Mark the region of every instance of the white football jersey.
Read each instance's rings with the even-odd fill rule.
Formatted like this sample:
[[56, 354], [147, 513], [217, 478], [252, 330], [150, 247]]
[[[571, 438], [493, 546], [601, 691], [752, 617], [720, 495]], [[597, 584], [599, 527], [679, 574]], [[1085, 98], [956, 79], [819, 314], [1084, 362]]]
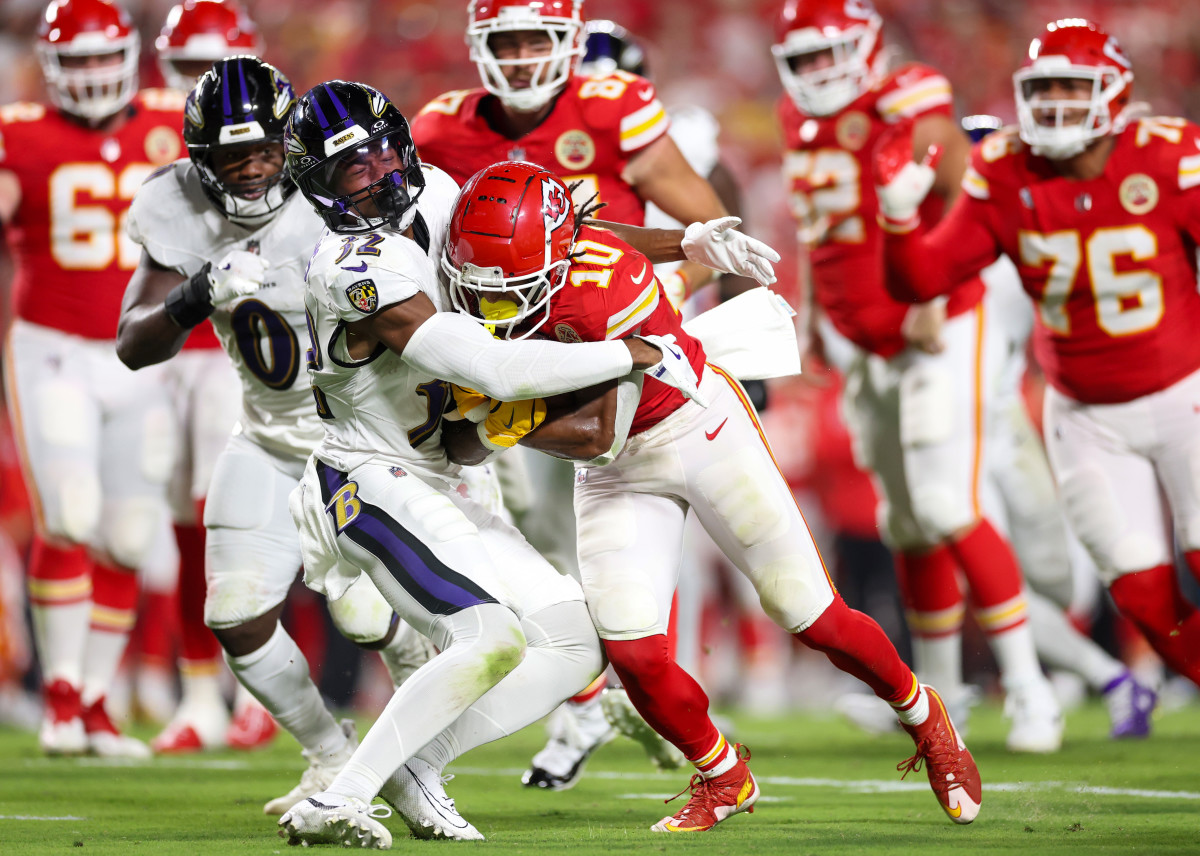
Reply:
[[303, 360], [308, 340], [304, 311], [304, 268], [325, 226], [300, 193], [295, 193], [272, 220], [255, 231], [226, 220], [205, 195], [196, 168], [184, 158], [155, 173], [138, 189], [129, 211], [127, 231], [157, 263], [190, 278], [208, 261], [217, 263], [232, 249], [255, 251], [270, 263], [261, 290], [215, 310], [210, 320], [242, 383], [242, 411], [236, 431], [273, 453], [304, 460], [323, 436]]
[[356, 236], [325, 231], [312, 258], [307, 275], [306, 299], [310, 328], [309, 372], [326, 433], [315, 453], [319, 459], [344, 472], [375, 458], [418, 467], [430, 473], [456, 477], [458, 468], [448, 461], [440, 439], [441, 418], [448, 393], [447, 384], [410, 366], [382, 344], [366, 360], [350, 360], [344, 333], [345, 325], [424, 292], [440, 312], [449, 305], [437, 267], [458, 188], [445, 171], [424, 164], [426, 186], [417, 203], [418, 217], [414, 224], [415, 241], [390, 228]]

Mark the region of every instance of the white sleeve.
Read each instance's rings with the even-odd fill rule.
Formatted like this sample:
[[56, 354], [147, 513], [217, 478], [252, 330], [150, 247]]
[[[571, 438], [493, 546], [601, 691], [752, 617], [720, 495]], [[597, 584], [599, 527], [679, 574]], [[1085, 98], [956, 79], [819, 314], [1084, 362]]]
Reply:
[[497, 341], [474, 321], [456, 313], [438, 312], [416, 329], [401, 355], [410, 365], [437, 378], [471, 388], [497, 400], [510, 401], [549, 396], [587, 387], [628, 374], [632, 371], [632, 356], [623, 341], [572, 344], [541, 340]]

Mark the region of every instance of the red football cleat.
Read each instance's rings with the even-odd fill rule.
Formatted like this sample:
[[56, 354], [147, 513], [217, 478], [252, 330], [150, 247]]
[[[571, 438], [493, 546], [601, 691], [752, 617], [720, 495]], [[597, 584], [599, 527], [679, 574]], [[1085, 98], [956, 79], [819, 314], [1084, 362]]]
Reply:
[[43, 687], [44, 714], [39, 733], [39, 742], [44, 752], [50, 755], [76, 754], [85, 752], [88, 747], [81, 718], [82, 710], [79, 691], [64, 679], [57, 679]]
[[152, 753], [148, 745], [136, 738], [121, 733], [113, 723], [105, 707], [105, 698], [102, 696], [82, 711], [82, 719], [89, 751], [97, 756], [141, 759], [150, 758]]
[[664, 818], [651, 827], [651, 831], [670, 832], [693, 832], [706, 831], [733, 814], [744, 812], [753, 813], [753, 805], [761, 793], [747, 763], [750, 757], [749, 749], [737, 743], [734, 749], [738, 756], [738, 762], [732, 769], [719, 776], [707, 779], [697, 772], [683, 793], [689, 791], [691, 795], [686, 805], [675, 815]]
[[226, 735], [226, 742], [231, 749], [252, 750], [268, 745], [279, 731], [279, 727], [268, 711], [256, 699], [239, 706], [235, 712]]
[[922, 684], [922, 689], [929, 697], [929, 715], [925, 722], [917, 726], [903, 725], [916, 744], [917, 754], [896, 766], [906, 776], [908, 772], [919, 770], [923, 761], [933, 791], [944, 811], [956, 824], [969, 824], [979, 815], [982, 793], [981, 778], [973, 758], [955, 728], [938, 693], [931, 687]]

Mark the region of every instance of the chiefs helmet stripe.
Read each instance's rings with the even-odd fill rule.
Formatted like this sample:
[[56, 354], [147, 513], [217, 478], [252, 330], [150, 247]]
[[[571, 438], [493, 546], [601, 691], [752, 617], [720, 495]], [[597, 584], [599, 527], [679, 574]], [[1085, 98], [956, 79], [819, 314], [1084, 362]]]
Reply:
[[630, 305], [609, 318], [605, 338], [609, 340], [620, 338], [630, 333], [647, 318], [652, 314], [658, 304], [659, 286], [657, 280], [652, 280], [648, 285]]

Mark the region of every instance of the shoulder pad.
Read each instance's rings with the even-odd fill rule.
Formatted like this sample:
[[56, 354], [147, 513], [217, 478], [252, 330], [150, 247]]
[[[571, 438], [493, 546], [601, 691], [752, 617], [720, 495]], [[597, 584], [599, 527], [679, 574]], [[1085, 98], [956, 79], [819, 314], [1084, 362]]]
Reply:
[[948, 111], [952, 105], [952, 90], [947, 78], [930, 67], [917, 63], [907, 63], [889, 74], [880, 87], [880, 94], [877, 100], [877, 110], [881, 118], [890, 123], [916, 118], [923, 114], [934, 111]]
[[173, 89], [153, 88], [140, 90], [137, 97], [139, 103], [148, 110], [177, 113], [181, 113], [185, 107], [186, 94]]
[[45, 117], [47, 110], [44, 104], [33, 102], [17, 102], [0, 106], [0, 124], [15, 124], [23, 122], [33, 122], [38, 121]]

